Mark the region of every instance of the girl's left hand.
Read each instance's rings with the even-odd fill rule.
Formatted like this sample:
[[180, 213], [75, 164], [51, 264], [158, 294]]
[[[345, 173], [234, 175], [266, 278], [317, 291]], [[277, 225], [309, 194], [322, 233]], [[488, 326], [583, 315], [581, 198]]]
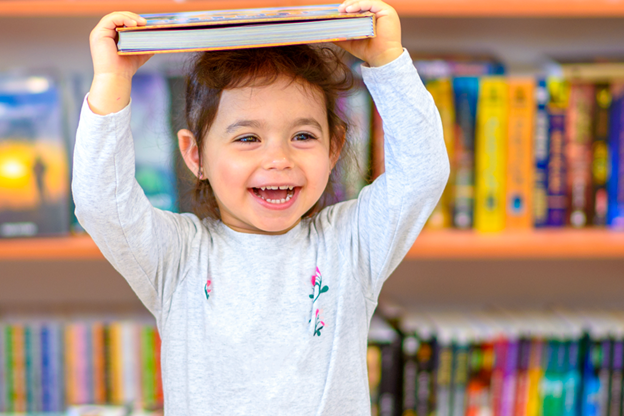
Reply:
[[346, 12], [350, 13], [364, 11], [370, 11], [376, 15], [376, 36], [373, 38], [336, 42], [335, 44], [339, 46], [358, 58], [366, 62], [372, 67], [382, 66], [401, 56], [403, 49], [401, 42], [401, 34], [400, 21], [397, 12], [389, 5], [379, 0], [345, 0], [339, 7], [339, 12]]

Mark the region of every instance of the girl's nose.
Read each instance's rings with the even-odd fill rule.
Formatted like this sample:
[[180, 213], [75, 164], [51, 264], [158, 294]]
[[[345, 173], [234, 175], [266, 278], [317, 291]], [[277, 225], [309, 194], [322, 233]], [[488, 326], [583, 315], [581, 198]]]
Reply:
[[272, 169], [281, 170], [292, 168], [293, 164], [291, 156], [288, 150], [283, 147], [285, 146], [278, 145], [269, 147], [264, 157], [263, 167], [268, 170], [268, 169]]

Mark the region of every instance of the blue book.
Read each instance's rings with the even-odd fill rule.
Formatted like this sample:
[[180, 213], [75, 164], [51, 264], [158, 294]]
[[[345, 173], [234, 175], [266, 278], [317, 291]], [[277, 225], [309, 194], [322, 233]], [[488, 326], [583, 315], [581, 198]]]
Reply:
[[456, 143], [456, 163], [453, 222], [455, 227], [465, 229], [472, 227], [474, 215], [474, 160], [476, 115], [479, 92], [479, 79], [475, 77], [458, 77], [453, 80], [453, 84], [457, 130]]
[[547, 225], [548, 215], [548, 171], [550, 140], [549, 131], [549, 120], [547, 108], [549, 97], [546, 81], [543, 78], [537, 81], [536, 90], [536, 102], [537, 106], [535, 122], [534, 144], [535, 160], [534, 208], [534, 227], [543, 227]]
[[580, 416], [579, 413], [581, 377], [580, 352], [580, 343], [578, 339], [574, 339], [566, 342], [566, 356], [567, 366], [564, 378], [564, 382], [563, 401], [564, 407], [562, 416]]
[[42, 407], [42, 411], [47, 412], [52, 411], [52, 388], [53, 378], [51, 372], [52, 366], [51, 361], [52, 359], [51, 354], [51, 338], [50, 329], [45, 323], [41, 328], [40, 340], [41, 344], [41, 380], [42, 388], [41, 393]]
[[178, 201], [176, 188], [175, 165], [174, 156], [177, 142], [170, 128], [169, 90], [166, 79], [162, 75], [155, 73], [144, 73], [135, 75], [132, 80], [132, 105], [131, 128], [134, 140], [136, 165], [135, 174], [137, 181], [144, 191], [145, 195], [153, 206], [160, 209], [178, 212]]
[[610, 228], [624, 229], [624, 83], [612, 84], [611, 92], [612, 96], [610, 115], [609, 144], [609, 156], [611, 169], [607, 185], [608, 193], [607, 223]]

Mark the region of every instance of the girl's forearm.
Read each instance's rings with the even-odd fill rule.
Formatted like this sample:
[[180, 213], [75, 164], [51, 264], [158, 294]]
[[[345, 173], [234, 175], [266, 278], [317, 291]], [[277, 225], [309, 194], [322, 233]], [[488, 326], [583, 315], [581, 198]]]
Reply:
[[88, 97], [88, 104], [93, 113], [100, 115], [106, 115], [118, 112], [127, 106], [130, 101], [131, 83], [131, 79], [117, 74], [99, 74], [94, 77]]

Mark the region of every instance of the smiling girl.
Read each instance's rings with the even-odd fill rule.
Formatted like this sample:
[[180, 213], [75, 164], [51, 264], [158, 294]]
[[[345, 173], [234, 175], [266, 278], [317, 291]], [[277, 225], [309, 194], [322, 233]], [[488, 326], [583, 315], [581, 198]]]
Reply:
[[116, 55], [115, 27], [141, 25], [146, 22], [136, 14], [121, 11], [104, 17], [90, 35], [95, 78], [82, 110], [74, 157], [73, 190], [77, 216], [106, 257], [125, 278], [156, 319], [162, 342], [162, 368], [166, 415], [370, 415], [366, 361], [367, 331], [382, 285], [412, 245], [442, 193], [449, 170], [439, 115], [401, 43], [399, 18], [393, 8], [380, 1], [348, 0], [339, 7], [342, 12], [372, 11], [378, 17], [376, 38], [336, 43], [365, 62], [361, 73], [383, 119], [385, 136], [385, 173], [363, 189], [357, 199], [324, 207], [334, 169], [345, 143], [347, 124], [336, 112], [336, 98], [350, 83], [349, 70], [326, 48], [302, 46], [199, 53], [187, 78], [186, 113], [187, 128], [178, 133], [180, 151], [189, 169], [197, 176], [194, 213], [177, 214], [152, 208], [134, 177], [134, 157], [130, 123], [130, 87], [133, 74], [149, 57]]

